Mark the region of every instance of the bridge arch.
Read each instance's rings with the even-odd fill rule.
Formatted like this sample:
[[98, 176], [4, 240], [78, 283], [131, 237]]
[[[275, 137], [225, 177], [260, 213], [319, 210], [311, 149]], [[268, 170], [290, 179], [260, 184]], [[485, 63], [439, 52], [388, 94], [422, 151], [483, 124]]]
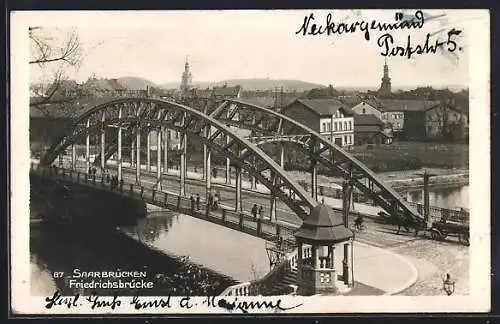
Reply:
[[[223, 124], [251, 130], [252, 134], [247, 140], [260, 144], [275, 142], [286, 142], [295, 143], [310, 155], [313, 166], [311, 182], [317, 184], [315, 163], [318, 163], [339, 174], [353, 186], [374, 200], [385, 210], [391, 214], [403, 215], [408, 216], [421, 223], [425, 221], [422, 215], [405, 201], [396, 191], [386, 184], [372, 171], [348, 152], [307, 126], [279, 112], [237, 99], [214, 100], [210, 103], [205, 99], [190, 98], [186, 103], [205, 111]], [[313, 196], [317, 196], [317, 188], [312, 188]]]
[[[163, 127], [194, 136], [212, 150], [220, 152], [233, 161], [238, 168], [246, 171], [257, 179], [270, 190], [272, 196], [279, 198], [303, 220], [318, 203], [299, 185], [274, 161], [258, 147], [247, 139], [239, 137], [227, 126], [214, 118], [195, 109], [175, 102], [160, 99], [148, 98], [121, 98], [101, 104], [91, 109], [78, 118], [68, 131], [44, 156], [41, 161], [41, 165], [47, 166], [51, 165], [58, 155], [79, 139], [102, 131], [105, 126], [112, 126], [121, 129], [143, 128], [158, 129]], [[109, 155], [110, 146], [105, 155]], [[241, 176], [239, 190], [241, 190]], [[295, 197], [299, 198], [298, 202]]]

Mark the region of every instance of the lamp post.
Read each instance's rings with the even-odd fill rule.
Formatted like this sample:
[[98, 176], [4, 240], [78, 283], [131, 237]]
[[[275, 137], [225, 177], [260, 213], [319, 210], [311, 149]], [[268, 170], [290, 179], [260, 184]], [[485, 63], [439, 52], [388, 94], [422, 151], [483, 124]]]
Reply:
[[428, 224], [430, 220], [430, 207], [429, 192], [428, 188], [429, 184], [429, 178], [432, 176], [436, 176], [436, 174], [431, 174], [426, 170], [422, 173], [415, 174], [418, 175], [423, 176], [423, 206], [424, 212], [423, 210], [424, 221]]

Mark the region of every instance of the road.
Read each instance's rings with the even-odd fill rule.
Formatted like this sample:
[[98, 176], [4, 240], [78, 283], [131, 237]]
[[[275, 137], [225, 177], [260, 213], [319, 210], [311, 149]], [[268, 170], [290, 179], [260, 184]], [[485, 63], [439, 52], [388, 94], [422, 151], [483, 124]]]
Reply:
[[[379, 247], [386, 248], [397, 247], [422, 238], [414, 237], [412, 233], [408, 234], [404, 233], [397, 235], [396, 232], [397, 228], [392, 225], [378, 223], [376, 217], [365, 217], [366, 228], [361, 232], [355, 233], [357, 241]], [[263, 217], [269, 217], [270, 197], [269, 193], [258, 192], [251, 190], [243, 185], [242, 192], [242, 205], [243, 211], [250, 212], [254, 203], [264, 208]], [[231, 184], [212, 183], [213, 190], [219, 190], [221, 197], [220, 203], [234, 210], [235, 202], [234, 178]], [[299, 226], [303, 221], [281, 201], [277, 199], [277, 207], [276, 214], [278, 221]], [[203, 180], [190, 178], [186, 178], [186, 196], [199, 194], [202, 201], [205, 199], [205, 184]], [[162, 174], [162, 191], [178, 194], [180, 189], [180, 180], [176, 174]], [[149, 188], [153, 188], [156, 184], [156, 171], [148, 171], [141, 169], [141, 181], [142, 185]], [[123, 167], [123, 178], [126, 183], [135, 183], [135, 169], [127, 167]], [[86, 173], [85, 163], [80, 161], [76, 164], [79, 172]], [[116, 173], [116, 165], [107, 165], [112, 175]], [[354, 218], [353, 216], [350, 221], [351, 226]], [[172, 169], [172, 173], [178, 171]]]

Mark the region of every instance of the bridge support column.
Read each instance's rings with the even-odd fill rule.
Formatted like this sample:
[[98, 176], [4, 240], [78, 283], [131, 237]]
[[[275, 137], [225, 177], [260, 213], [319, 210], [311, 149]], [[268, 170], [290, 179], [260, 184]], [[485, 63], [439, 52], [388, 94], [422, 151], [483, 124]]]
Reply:
[[146, 136], [147, 136], [146, 143], [146, 153], [147, 163], [146, 167], [147, 171], [151, 171], [151, 167], [150, 152], [150, 142], [151, 132], [149, 131], [147, 131]]
[[131, 158], [130, 167], [133, 167], [134, 166], [135, 158], [135, 143], [133, 139], [131, 139], [131, 143], [130, 150]]
[[[181, 136], [181, 146], [180, 151], [181, 149], [180, 162], [180, 190], [179, 195], [181, 196], [185, 196], [186, 192], [185, 191], [185, 187], [186, 165], [186, 133], [182, 131]], [[184, 126], [185, 119], [185, 115], [184, 114], [182, 121], [182, 125]]]
[[352, 191], [353, 187], [347, 182], [349, 181], [345, 181], [342, 186], [342, 206], [343, 214], [344, 226], [347, 227], [349, 226], [349, 215], [352, 197]]
[[[118, 179], [119, 181], [122, 180], [122, 128], [120, 125], [118, 128], [118, 137], [117, 142], [118, 140], [117, 157], [117, 165]], [[121, 119], [122, 115], [122, 110], [120, 107], [119, 114], [119, 119]]]
[[71, 165], [71, 170], [75, 171], [76, 169], [76, 148], [75, 144], [72, 144], [72, 148]]
[[161, 131], [159, 128], [157, 131], [157, 164], [156, 162], [157, 184], [156, 189], [160, 191], [161, 189]]
[[105, 154], [105, 128], [104, 124], [105, 120], [105, 113], [102, 114], [102, 118], [101, 139], [101, 155], [100, 153], [101, 159], [101, 170], [104, 171], [105, 169], [105, 161], [106, 163]]
[[139, 185], [141, 184], [141, 180], [140, 178], [141, 174], [141, 170], [140, 147], [141, 146], [140, 142], [141, 138], [140, 127], [137, 127], [136, 142], [136, 184]]
[[89, 168], [90, 168], [90, 136], [89, 132], [90, 122], [90, 118], [89, 120], [88, 118], [86, 128], [87, 126], [86, 139], [86, 156], [85, 154], [86, 162], [86, 168], [85, 172], [87, 173]]
[[311, 194], [313, 199], [318, 200], [317, 193], [317, 166], [316, 168], [317, 161], [311, 159]]
[[280, 144], [280, 165], [283, 170], [284, 168], [284, 145], [282, 144]]
[[164, 169], [163, 171], [166, 175], [168, 172], [168, 154], [170, 135], [170, 130], [166, 129], [168, 128], [163, 128], [163, 134], [164, 140], [163, 138], [164, 148], [163, 152], [164, 156]]
[[[251, 175], [251, 189], [256, 189], [256, 177], [253, 175]], [[252, 157], [253, 165], [255, 165], [255, 158], [254, 156]]]
[[235, 211], [238, 212], [242, 211], [241, 193], [242, 183], [242, 174], [241, 169], [240, 167], [236, 167], [236, 177], [235, 181], [236, 181], [235, 187], [236, 187], [235, 193], [236, 195], [235, 200], [236, 198], [235, 205]]
[[[225, 167], [226, 174], [225, 183], [227, 184], [231, 184], [231, 174], [230, 163], [230, 159], [228, 158], [226, 158], [226, 169]], [[229, 137], [225, 137], [228, 139], [226, 142], [227, 144], [229, 143]]]
[[[275, 223], [277, 222], [276, 213], [276, 197], [273, 191], [271, 189], [270, 196], [271, 194], [270, 203], [270, 221]], [[272, 180], [272, 184], [275, 185], [276, 183], [276, 178], [274, 174], [273, 173], [271, 178]]]
[[207, 149], [207, 153], [205, 163], [208, 172], [207, 172], [205, 180], [206, 188], [206, 201], [208, 207], [209, 200], [210, 202], [209, 197], [211, 193], [211, 180], [212, 176], [210, 171], [209, 171], [211, 167], [211, 151], [208, 147]]

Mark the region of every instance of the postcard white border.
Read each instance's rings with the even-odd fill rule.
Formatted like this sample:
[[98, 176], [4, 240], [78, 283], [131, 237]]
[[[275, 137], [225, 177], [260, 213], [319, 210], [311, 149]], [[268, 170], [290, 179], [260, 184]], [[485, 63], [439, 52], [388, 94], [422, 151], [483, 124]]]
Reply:
[[[490, 73], [489, 69], [490, 55], [490, 25], [489, 12], [485, 10], [472, 10], [475, 16], [483, 16], [470, 25], [469, 33], [474, 35], [469, 46], [470, 54], [470, 105], [471, 109], [470, 122], [470, 206], [471, 215], [470, 296], [401, 297], [397, 296], [367, 297], [283, 297], [293, 305], [300, 299], [305, 305], [293, 311], [297, 313], [326, 313], [349, 312], [367, 313], [388, 312], [473, 312], [488, 311], [490, 307], [490, 115]], [[83, 308], [48, 310], [44, 308], [44, 298], [32, 297], [30, 293], [29, 246], [29, 169], [30, 165], [29, 150], [29, 110], [28, 25], [56, 26], [91, 25], [122, 26], [130, 23], [132, 17], [138, 23], [150, 26], [161, 26], [161, 20], [156, 16], [161, 12], [82, 12], [56, 12], [48, 11], [32, 12], [26, 11], [11, 13], [11, 141], [11, 254], [12, 296], [11, 304], [13, 313], [48, 314], [62, 313], [81, 314], [86, 313], [99, 314], [99, 312]], [[185, 309], [171, 308], [167, 310], [151, 310], [154, 314], [191, 312], [204, 313], [207, 309]], [[138, 313], [134, 309], [121, 308], [113, 313]], [[211, 314], [215, 310], [208, 310]], [[228, 312], [217, 310], [221, 313]]]

